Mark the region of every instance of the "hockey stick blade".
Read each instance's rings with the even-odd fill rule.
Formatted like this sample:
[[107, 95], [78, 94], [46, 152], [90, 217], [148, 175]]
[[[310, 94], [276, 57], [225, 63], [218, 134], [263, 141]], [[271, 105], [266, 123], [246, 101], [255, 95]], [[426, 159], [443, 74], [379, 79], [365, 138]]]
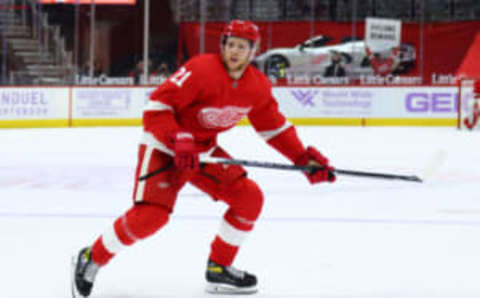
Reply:
[[[276, 163], [272, 162], [268, 162], [245, 160], [231, 159], [210, 157], [202, 158], [201, 163], [217, 163], [229, 165], [239, 165], [249, 167], [255, 167], [275, 169], [290, 170], [298, 170], [302, 171], [311, 172], [319, 168], [310, 166], [304, 166], [285, 164]], [[335, 169], [334, 173], [338, 175], [344, 175], [360, 177], [383, 179], [396, 180], [400, 180], [412, 182], [417, 182], [422, 183], [423, 181], [418, 176], [412, 175], [401, 175], [385, 173], [368, 172], [351, 170], [339, 169]]]

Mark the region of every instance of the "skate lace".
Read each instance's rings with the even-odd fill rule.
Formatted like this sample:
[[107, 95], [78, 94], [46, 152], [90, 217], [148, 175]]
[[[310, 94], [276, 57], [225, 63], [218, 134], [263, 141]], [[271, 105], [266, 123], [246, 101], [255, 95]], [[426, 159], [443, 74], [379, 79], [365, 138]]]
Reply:
[[230, 267], [226, 267], [226, 270], [234, 276], [238, 278], [243, 279], [245, 275], [245, 272], [237, 269], [233, 267], [229, 266]]

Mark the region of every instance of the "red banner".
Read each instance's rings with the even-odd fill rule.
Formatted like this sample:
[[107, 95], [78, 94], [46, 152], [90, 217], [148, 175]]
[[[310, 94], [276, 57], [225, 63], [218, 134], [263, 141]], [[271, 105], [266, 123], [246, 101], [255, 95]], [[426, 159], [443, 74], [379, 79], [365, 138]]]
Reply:
[[[455, 75], [461, 68], [462, 63], [470, 49], [477, 34], [480, 22], [476, 21], [467, 21], [463, 22], [453, 22], [427, 23], [423, 25], [416, 23], [403, 23], [401, 41], [405, 48], [413, 52], [411, 64], [407, 70], [403, 72], [401, 76], [421, 77], [423, 84], [433, 84], [441, 82], [437, 78]], [[330, 22], [325, 21], [312, 23], [306, 22], [257, 22], [261, 32], [261, 41], [260, 54], [277, 49], [291, 49], [314, 36], [328, 36], [329, 40], [324, 46], [341, 45], [345, 39], [354, 35], [358, 38], [362, 39], [365, 33], [365, 22], [357, 22], [354, 26], [350, 23]], [[180, 27], [178, 62], [181, 63], [199, 52], [200, 36], [200, 23], [182, 23]], [[205, 30], [205, 52], [219, 52], [219, 36], [224, 25], [223, 23], [207, 23]]]

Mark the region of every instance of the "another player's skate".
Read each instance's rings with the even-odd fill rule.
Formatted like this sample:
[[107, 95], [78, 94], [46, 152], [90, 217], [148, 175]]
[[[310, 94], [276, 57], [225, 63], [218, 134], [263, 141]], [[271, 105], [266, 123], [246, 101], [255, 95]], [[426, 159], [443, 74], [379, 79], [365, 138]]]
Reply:
[[99, 267], [92, 259], [91, 248], [87, 247], [82, 249], [81, 249], [79, 253], [72, 258], [72, 298], [84, 298], [89, 296], [91, 292], [96, 274], [97, 274]]
[[241, 271], [230, 266], [222, 266], [210, 260], [208, 262], [206, 274], [207, 284], [206, 291], [210, 293], [219, 294], [252, 294], [257, 292], [257, 280], [256, 276], [245, 271]]

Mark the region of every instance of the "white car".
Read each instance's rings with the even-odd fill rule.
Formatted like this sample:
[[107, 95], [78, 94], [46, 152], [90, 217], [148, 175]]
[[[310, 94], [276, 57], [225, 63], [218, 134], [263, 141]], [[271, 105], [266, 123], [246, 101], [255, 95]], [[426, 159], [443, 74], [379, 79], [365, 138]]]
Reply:
[[[273, 76], [277, 78], [285, 78], [288, 73], [313, 75], [318, 74], [323, 75], [326, 69], [331, 63], [331, 58], [335, 52], [341, 55], [341, 64], [345, 71], [345, 76], [356, 78], [361, 75], [366, 75], [373, 74], [373, 70], [368, 59], [365, 48], [365, 42], [360, 39], [347, 38], [336, 44], [328, 45], [333, 39], [322, 35], [318, 35], [292, 48], [277, 48], [269, 50], [262, 54], [256, 57], [253, 63], [268, 76]], [[395, 71], [396, 74], [405, 73], [415, 65], [415, 48], [407, 44], [401, 44], [399, 54], [399, 64]], [[379, 54], [388, 56], [391, 51]]]

